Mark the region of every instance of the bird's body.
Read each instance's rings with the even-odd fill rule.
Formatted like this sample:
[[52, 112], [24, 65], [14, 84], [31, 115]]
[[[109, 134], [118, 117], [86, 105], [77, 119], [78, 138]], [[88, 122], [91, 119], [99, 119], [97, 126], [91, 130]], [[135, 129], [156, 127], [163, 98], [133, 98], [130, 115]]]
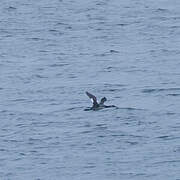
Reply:
[[93, 95], [88, 92], [86, 92], [86, 95], [90, 98], [93, 103], [93, 106], [90, 108], [85, 109], [85, 111], [94, 110], [94, 111], [99, 110], [104, 108], [108, 108], [115, 107], [117, 106], [111, 105], [108, 106], [103, 104], [105, 103], [103, 102], [107, 101], [106, 97], [103, 97], [100, 102], [99, 104], [97, 101], [97, 100], [96, 96]]

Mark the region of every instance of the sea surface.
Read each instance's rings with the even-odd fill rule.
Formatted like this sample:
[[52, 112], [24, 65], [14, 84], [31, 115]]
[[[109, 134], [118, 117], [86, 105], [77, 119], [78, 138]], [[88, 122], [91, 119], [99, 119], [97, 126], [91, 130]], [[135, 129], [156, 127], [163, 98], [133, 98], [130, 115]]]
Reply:
[[[36, 0], [0, 0], [0, 7], [0, 180], [180, 180], [180, 0]], [[104, 96], [108, 99], [106, 105], [115, 105], [119, 108], [110, 108], [97, 111], [84, 111], [85, 108], [93, 106], [90, 100], [86, 95], [85, 90], [97, 96], [98, 100]]]

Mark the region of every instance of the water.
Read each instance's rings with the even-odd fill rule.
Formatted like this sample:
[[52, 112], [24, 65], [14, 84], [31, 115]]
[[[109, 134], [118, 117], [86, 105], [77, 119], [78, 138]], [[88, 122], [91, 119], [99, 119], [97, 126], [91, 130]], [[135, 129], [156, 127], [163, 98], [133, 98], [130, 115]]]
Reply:
[[[0, 179], [5, 180], [60, 180], [97, 180], [101, 179], [106, 180], [132, 179], [137, 180], [143, 179], [152, 180], [176, 180], [180, 179], [180, 121], [179, 117], [180, 97], [180, 59], [180, 21], [179, 0], [159, 0], [155, 1], [149, 0], [85, 0], [72, 1], [54, 0], [41, 0], [37, 1], [29, 0], [1, 0], [0, 5], [0, 135]], [[92, 105], [85, 93], [86, 90], [100, 97], [106, 96], [108, 100], [106, 104], [115, 105], [120, 109], [106, 109], [95, 112], [82, 110]]]

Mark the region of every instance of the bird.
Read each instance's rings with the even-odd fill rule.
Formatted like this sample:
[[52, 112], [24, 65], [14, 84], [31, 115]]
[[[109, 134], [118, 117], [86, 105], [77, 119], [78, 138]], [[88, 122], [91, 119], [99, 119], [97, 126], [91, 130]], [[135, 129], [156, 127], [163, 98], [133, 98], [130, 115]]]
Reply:
[[104, 108], [108, 108], [117, 107], [113, 105], [107, 105], [109, 106], [103, 104], [107, 101], [107, 99], [106, 97], [103, 97], [100, 101], [100, 103], [98, 103], [96, 96], [95, 96], [92, 94], [86, 91], [86, 95], [90, 98], [93, 104], [94, 105], [90, 108], [86, 108], [85, 111], [94, 110], [94, 111], [99, 110]]

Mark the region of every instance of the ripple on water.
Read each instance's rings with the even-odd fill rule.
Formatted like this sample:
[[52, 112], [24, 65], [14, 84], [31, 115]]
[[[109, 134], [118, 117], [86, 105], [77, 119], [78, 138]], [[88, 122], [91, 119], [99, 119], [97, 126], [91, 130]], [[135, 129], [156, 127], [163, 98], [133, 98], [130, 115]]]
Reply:
[[[123, 0], [69, 1], [58, 0], [34, 1], [25, 0], [21, 1], [4, 0], [1, 4], [0, 19], [0, 38], [1, 42], [0, 65], [0, 174], [1, 180], [12, 179], [34, 179], [38, 180], [47, 179], [60, 179], [64, 180], [75, 179], [96, 180], [101, 179], [105, 180], [110, 179], [116, 180], [123, 179], [130, 180], [151, 179], [179, 179], [179, 158], [180, 148], [179, 144], [180, 132], [179, 108], [180, 104], [179, 71], [180, 67], [179, 58], [180, 51], [179, 34], [180, 21], [179, 1], [158, 0], [154, 1]], [[85, 90], [92, 90], [100, 98], [104, 96], [113, 100], [115, 104], [121, 107], [86, 112], [83, 111], [88, 101], [84, 94]], [[107, 105], [112, 103], [108, 100]]]
[[143, 89], [142, 92], [145, 93], [154, 93], [163, 92], [176, 91], [180, 91], [180, 88], [175, 87], [173, 88], [154, 88], [150, 89], [152, 88], [148, 89]]

